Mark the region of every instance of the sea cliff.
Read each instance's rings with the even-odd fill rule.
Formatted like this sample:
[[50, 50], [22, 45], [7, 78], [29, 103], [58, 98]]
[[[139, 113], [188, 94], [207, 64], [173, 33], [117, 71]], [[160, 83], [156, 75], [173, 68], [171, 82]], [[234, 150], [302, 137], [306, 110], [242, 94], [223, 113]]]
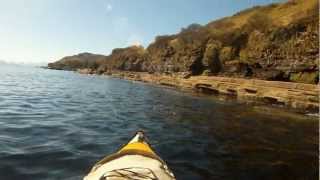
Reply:
[[86, 53], [66, 57], [56, 62], [48, 64], [49, 69], [72, 70], [88, 74], [105, 74], [123, 77], [127, 79], [139, 80], [182, 88], [192, 89], [213, 94], [224, 94], [238, 97], [240, 99], [249, 99], [260, 100], [264, 102], [302, 109], [306, 111], [317, 111], [319, 100], [318, 96], [319, 90], [318, 86], [319, 80], [319, 13], [317, 0], [291, 0], [287, 2], [262, 6], [256, 6], [225, 18], [210, 22], [205, 25], [193, 24], [181, 30], [178, 34], [159, 36], [148, 47], [136, 46], [114, 49], [109, 56]]

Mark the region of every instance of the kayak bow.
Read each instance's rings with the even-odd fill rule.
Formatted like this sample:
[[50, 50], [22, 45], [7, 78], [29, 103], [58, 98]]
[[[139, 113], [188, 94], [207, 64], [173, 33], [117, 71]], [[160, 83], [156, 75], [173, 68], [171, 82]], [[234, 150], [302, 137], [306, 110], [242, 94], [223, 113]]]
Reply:
[[89, 174], [83, 180], [126, 180], [130, 179], [137, 180], [175, 180], [175, 177], [166, 164], [153, 150], [146, 140], [144, 133], [140, 131], [125, 145], [119, 150], [115, 153], [111, 155], [106, 157], [94, 165]]

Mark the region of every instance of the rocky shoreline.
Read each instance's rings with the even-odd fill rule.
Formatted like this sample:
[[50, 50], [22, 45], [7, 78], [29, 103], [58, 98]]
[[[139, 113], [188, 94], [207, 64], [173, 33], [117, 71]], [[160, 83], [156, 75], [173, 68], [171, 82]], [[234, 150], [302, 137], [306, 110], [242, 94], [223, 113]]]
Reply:
[[[159, 73], [153, 74], [142, 72], [120, 71], [109, 72], [102, 74], [123, 79], [134, 81], [139, 81], [154, 84], [172, 87], [180, 90], [198, 92], [210, 95], [232, 97], [240, 101], [262, 104], [268, 104], [292, 109], [298, 112], [309, 113], [319, 113], [319, 85], [308, 84], [276, 81], [268, 81], [255, 79], [233, 78], [229, 77], [207, 76], [202, 75], [196, 76], [187, 76], [183, 73], [169, 74], [168, 75]], [[82, 69], [77, 71], [78, 73], [85, 74], [95, 74], [89, 69]]]
[[265, 103], [297, 110], [304, 113], [313, 112], [319, 112], [319, 2], [315, 0], [292, 0], [285, 2], [253, 7], [221, 19], [209, 22], [204, 25], [192, 24], [175, 34], [158, 36], [146, 47], [133, 45], [128, 47], [113, 49], [109, 55], [85, 53], [64, 57], [58, 61], [48, 64], [49, 69], [78, 71], [85, 74], [103, 74], [130, 80], [140, 81], [174, 87], [180, 89], [189, 90], [222, 96], [232, 97], [246, 102]]
[[286, 2], [249, 8], [230, 16], [210, 22], [206, 25], [192, 24], [175, 34], [158, 36], [146, 47], [133, 45], [128, 47], [116, 48], [108, 55], [85, 53], [64, 57], [58, 61], [48, 64], [48, 68], [63, 70], [92, 69], [99, 75], [111, 71], [121, 71], [142, 72], [166, 74], [188, 73], [193, 76], [206, 75], [266, 80], [271, 81], [280, 81], [298, 83], [319, 84], [319, 3], [315, 0], [294, 0]]

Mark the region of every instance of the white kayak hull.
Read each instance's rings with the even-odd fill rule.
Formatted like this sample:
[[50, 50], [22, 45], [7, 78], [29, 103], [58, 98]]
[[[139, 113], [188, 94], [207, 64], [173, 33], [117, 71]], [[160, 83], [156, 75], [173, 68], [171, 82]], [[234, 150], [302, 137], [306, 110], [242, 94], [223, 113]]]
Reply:
[[108, 156], [96, 164], [88, 175], [84, 177], [84, 180], [126, 180], [130, 179], [139, 180], [175, 180], [173, 173], [169, 169], [165, 162], [160, 158], [156, 154], [145, 140], [143, 132], [138, 132], [130, 142], [124, 146], [116, 153], [110, 156]]

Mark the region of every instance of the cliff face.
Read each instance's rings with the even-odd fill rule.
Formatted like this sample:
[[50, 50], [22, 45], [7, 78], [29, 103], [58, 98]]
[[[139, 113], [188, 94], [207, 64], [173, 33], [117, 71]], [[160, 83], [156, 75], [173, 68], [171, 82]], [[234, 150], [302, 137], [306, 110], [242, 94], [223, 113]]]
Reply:
[[105, 57], [103, 62], [97, 70], [98, 74], [103, 73], [112, 70], [117, 70], [138, 71], [144, 71], [148, 70], [144, 67], [144, 63], [147, 62], [145, 51], [143, 47], [137, 46], [133, 46], [131, 47], [114, 49], [111, 54], [111, 55]]
[[318, 27], [319, 23], [318, 0], [292, 0], [286, 3], [251, 8], [238, 13], [232, 16], [211, 22], [204, 26], [193, 24], [186, 28], [181, 30], [179, 34], [156, 37], [155, 41], [146, 48], [136, 46], [114, 50], [109, 56], [88, 55], [84, 56], [81, 55], [66, 57], [59, 61], [49, 64], [49, 68], [58, 69], [66, 69], [71, 70], [85, 68], [93, 69], [97, 73], [103, 73], [116, 70], [134, 71], [156, 73], [169, 73], [186, 72], [192, 75], [215, 75], [233, 77], [244, 77], [268, 80], [276, 80], [309, 83], [318, 83], [319, 61], [319, 31]]

